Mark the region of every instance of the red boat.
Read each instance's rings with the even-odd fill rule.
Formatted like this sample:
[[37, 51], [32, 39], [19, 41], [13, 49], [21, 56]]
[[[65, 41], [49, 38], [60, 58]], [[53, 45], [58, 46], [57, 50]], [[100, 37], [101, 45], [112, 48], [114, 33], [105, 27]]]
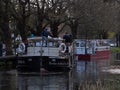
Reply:
[[109, 59], [110, 57], [110, 47], [106, 42], [106, 40], [95, 39], [93, 40], [86, 40], [76, 39], [74, 45], [74, 53], [77, 60], [99, 60], [103, 59], [101, 60], [105, 59]]

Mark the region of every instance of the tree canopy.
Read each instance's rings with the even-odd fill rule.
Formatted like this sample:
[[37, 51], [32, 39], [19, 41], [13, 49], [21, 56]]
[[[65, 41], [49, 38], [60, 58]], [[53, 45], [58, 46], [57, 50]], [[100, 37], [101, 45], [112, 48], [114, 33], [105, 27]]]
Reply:
[[[36, 36], [40, 36], [42, 31], [47, 27], [49, 26], [50, 27], [54, 37], [58, 37], [60, 33], [69, 29], [71, 29], [69, 31], [73, 34], [73, 38], [89, 38], [87, 39], [96, 38], [108, 38], [108, 32], [113, 32], [117, 33], [120, 32], [119, 29], [120, 23], [119, 13], [120, 9], [119, 8], [120, 6], [118, 1], [116, 0], [115, 2], [111, 2], [111, 0], [0, 0], [0, 29], [1, 39], [3, 39], [4, 40], [6, 45], [9, 45], [6, 47], [11, 47], [11, 34], [13, 30], [16, 35], [19, 33], [22, 37], [24, 42], [27, 38], [28, 34], [29, 31], [33, 32]], [[12, 50], [11, 49], [11, 48], [6, 49], [9, 55]]]

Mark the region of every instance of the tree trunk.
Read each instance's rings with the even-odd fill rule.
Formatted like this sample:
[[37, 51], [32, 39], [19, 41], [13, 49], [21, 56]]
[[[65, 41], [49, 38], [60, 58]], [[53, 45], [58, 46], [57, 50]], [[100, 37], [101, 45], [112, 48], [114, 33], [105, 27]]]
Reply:
[[6, 46], [6, 55], [12, 55], [13, 54], [12, 50], [12, 46], [11, 35], [9, 27], [9, 24], [5, 22], [3, 22], [1, 26], [1, 28], [4, 34], [4, 42]]
[[54, 21], [51, 21], [50, 25], [53, 36], [54, 37], [58, 37], [58, 24], [59, 26], [58, 22]]
[[21, 35], [23, 41], [24, 41], [28, 38], [27, 37], [25, 29], [25, 25], [24, 22], [20, 23], [22, 22], [18, 22], [17, 25], [18, 30], [20, 31], [20, 35]]
[[73, 35], [73, 39], [76, 39], [77, 37], [77, 31], [78, 23], [75, 19], [74, 23], [72, 20], [70, 25], [72, 34]]

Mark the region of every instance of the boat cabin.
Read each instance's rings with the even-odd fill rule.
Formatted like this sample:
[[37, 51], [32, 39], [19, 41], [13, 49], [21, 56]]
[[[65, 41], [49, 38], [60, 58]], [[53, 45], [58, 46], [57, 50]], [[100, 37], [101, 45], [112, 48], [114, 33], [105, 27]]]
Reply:
[[[80, 39], [76, 39], [74, 42], [74, 53], [77, 57], [78, 56], [79, 59], [87, 59], [85, 58], [90, 59], [90, 58], [94, 56], [96, 58], [108, 57], [110, 54], [110, 47], [106, 42], [106, 40], [102, 40], [98, 39], [90, 40]], [[89, 55], [89, 58], [88, 57]]]
[[[41, 38], [43, 37], [36, 37], [32, 38], [28, 38], [28, 42], [27, 53], [28, 56], [44, 56], [59, 57], [61, 54], [63, 50], [63, 52], [64, 54], [67, 47], [65, 44], [62, 46], [60, 45], [63, 44], [64, 40], [61, 38], [48, 38], [47, 42], [45, 41]], [[47, 47], [46, 44], [46, 42], [47, 43]]]
[[96, 52], [97, 51], [110, 50], [110, 46], [103, 40], [104, 41], [96, 40], [82, 40], [76, 39], [75, 41], [74, 50], [76, 54], [95, 54]]

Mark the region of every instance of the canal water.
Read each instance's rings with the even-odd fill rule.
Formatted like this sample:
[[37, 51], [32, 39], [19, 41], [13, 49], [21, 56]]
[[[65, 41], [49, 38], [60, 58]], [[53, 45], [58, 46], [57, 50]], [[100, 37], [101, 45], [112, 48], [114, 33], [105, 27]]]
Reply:
[[91, 61], [86, 61], [88, 62], [82, 61], [77, 61], [77, 65], [75, 69], [68, 72], [54, 73], [42, 74], [38, 72], [30, 73], [24, 73], [16, 72], [18, 71], [13, 69], [11, 70], [1, 70], [0, 73], [0, 90], [78, 90], [78, 86], [82, 84], [84, 84], [85, 81], [91, 81], [93, 82], [99, 79], [104, 79], [107, 75], [105, 73], [101, 73], [101, 68], [108, 66], [109, 66], [110, 62], [110, 60], [93, 60]]

